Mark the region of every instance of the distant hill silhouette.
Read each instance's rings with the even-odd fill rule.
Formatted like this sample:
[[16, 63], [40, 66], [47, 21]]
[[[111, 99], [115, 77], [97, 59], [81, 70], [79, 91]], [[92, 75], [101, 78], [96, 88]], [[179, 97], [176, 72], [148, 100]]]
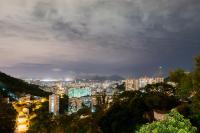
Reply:
[[49, 93], [44, 91], [40, 89], [38, 85], [30, 84], [20, 79], [15, 78], [8, 75], [4, 73], [0, 72], [0, 89], [1, 89], [0, 91], [5, 93], [6, 92], [10, 92], [18, 96], [21, 94], [30, 94], [36, 96], [48, 96], [49, 94]]
[[91, 78], [94, 80], [111, 80], [116, 81], [125, 79], [122, 77], [117, 75], [105, 76], [99, 76], [97, 75]]
[[95, 75], [91, 75], [93, 76], [89, 75], [87, 76], [79, 77], [76, 79], [83, 79], [90, 80], [103, 81], [108, 80], [115, 81], [124, 80], [124, 78], [118, 75], [105, 76]]

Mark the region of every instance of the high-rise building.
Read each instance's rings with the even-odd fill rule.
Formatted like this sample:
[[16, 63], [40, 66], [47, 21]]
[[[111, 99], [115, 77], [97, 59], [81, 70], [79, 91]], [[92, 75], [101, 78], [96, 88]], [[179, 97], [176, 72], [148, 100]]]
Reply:
[[153, 84], [160, 83], [164, 82], [164, 78], [162, 77], [142, 77], [138, 79], [129, 79], [125, 80], [125, 87], [126, 89], [124, 90], [128, 91], [132, 91], [130, 90], [134, 91], [140, 89], [138, 88], [142, 88], [149, 84]]
[[59, 113], [59, 95], [53, 94], [54, 95], [50, 95], [49, 98], [49, 112], [55, 114], [53, 115], [58, 115]]
[[138, 87], [139, 83], [139, 80], [135, 79], [129, 79], [125, 80], [125, 90], [128, 91], [134, 90], [134, 91], [139, 89], [139, 85]]
[[82, 87], [84, 88], [71, 88], [68, 90], [68, 94], [69, 98], [79, 98], [85, 96], [91, 96], [91, 88], [87, 87]]
[[139, 88], [142, 88], [149, 84], [153, 84], [160, 83], [164, 82], [164, 78], [162, 77], [143, 77], [139, 78]]

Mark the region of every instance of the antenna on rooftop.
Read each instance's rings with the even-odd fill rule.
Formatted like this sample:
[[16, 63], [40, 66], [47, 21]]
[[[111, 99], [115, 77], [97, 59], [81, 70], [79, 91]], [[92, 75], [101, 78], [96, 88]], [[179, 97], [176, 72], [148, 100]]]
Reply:
[[159, 66], [157, 70], [158, 71], [156, 71], [154, 76], [157, 77], [163, 77], [163, 67], [161, 66]]
[[159, 73], [158, 71], [158, 77], [163, 77], [163, 67], [161, 66], [159, 66], [159, 71], [158, 69]]

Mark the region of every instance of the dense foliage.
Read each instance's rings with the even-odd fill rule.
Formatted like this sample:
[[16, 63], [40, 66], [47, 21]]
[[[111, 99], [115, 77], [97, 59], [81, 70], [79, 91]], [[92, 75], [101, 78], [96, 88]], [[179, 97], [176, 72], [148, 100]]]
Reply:
[[46, 103], [43, 103], [41, 108], [35, 111], [36, 115], [36, 116], [32, 121], [31, 119], [31, 124], [29, 129], [29, 133], [46, 133], [51, 131], [51, 129], [52, 131], [55, 125], [55, 122], [54, 124], [52, 120], [51, 122], [52, 114], [49, 114], [48, 107], [48, 102], [44, 102]]
[[113, 106], [106, 112], [100, 120], [99, 122], [100, 126], [104, 133], [113, 133], [130, 132], [134, 130], [135, 130], [138, 125], [143, 124], [147, 122], [147, 119], [144, 118], [143, 115], [148, 109], [144, 102], [140, 97], [139, 94], [133, 92], [132, 94], [130, 91], [130, 94], [121, 96], [118, 102], [115, 102]]
[[59, 102], [60, 100], [59, 113], [62, 114], [66, 114], [68, 111], [68, 96], [66, 95], [64, 95], [63, 98], [60, 98]]
[[111, 106], [109, 110], [105, 112], [99, 123], [104, 133], [117, 133], [126, 132], [128, 133], [136, 130], [138, 126], [139, 126], [146, 123], [146, 122], [150, 122], [154, 120], [153, 111], [156, 110], [160, 110], [165, 112], [177, 106], [179, 103], [175, 97], [171, 96], [165, 95], [165, 91], [161, 92], [156, 92], [154, 91], [146, 93], [139, 91], [136, 91], [132, 92], [125, 92], [119, 95], [117, 100], [116, 98], [113, 105]]
[[121, 84], [120, 85], [118, 84], [116, 88], [120, 91], [125, 91], [125, 83]]
[[15, 129], [15, 124], [16, 116], [17, 114], [15, 110], [12, 106], [12, 104], [8, 104], [5, 100], [4, 102], [4, 99], [1, 95], [0, 97], [0, 132], [3, 133], [13, 133]]
[[192, 125], [189, 120], [186, 119], [175, 110], [172, 110], [168, 115], [166, 119], [167, 120], [153, 122], [153, 123], [143, 125], [136, 133], [196, 133], [196, 128], [192, 126]]
[[174, 70], [176, 71], [171, 71], [169, 76], [169, 80], [174, 82], [177, 84], [176, 89], [176, 96], [181, 99], [180, 100], [185, 102], [183, 105], [178, 108], [180, 112], [181, 113], [192, 122], [192, 124], [198, 128], [198, 132], [200, 129], [200, 56], [197, 56], [195, 59], [195, 65], [194, 69], [190, 72], [185, 72], [184, 70], [180, 69]]
[[[70, 133], [87, 133], [85, 132], [92, 133], [101, 133], [101, 131], [98, 125], [95, 120], [90, 114], [91, 114], [90, 109], [86, 108], [84, 108], [80, 110], [75, 114], [69, 115], [65, 114], [61, 114], [58, 116], [54, 116], [48, 112], [48, 102], [44, 102], [46, 103], [43, 103], [41, 108], [36, 111], [37, 116], [35, 119], [31, 120], [31, 126], [29, 129], [28, 133]], [[84, 118], [84, 119], [80, 117], [83, 115], [88, 115], [88, 117]]]

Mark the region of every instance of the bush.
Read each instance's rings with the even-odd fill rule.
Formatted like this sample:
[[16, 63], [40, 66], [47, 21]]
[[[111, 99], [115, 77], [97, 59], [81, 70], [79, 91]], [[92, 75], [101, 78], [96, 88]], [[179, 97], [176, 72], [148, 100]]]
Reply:
[[190, 121], [186, 119], [175, 110], [172, 110], [168, 115], [166, 120], [162, 121], [153, 122], [153, 123], [144, 125], [135, 133], [195, 133], [197, 132], [196, 128], [191, 125]]

